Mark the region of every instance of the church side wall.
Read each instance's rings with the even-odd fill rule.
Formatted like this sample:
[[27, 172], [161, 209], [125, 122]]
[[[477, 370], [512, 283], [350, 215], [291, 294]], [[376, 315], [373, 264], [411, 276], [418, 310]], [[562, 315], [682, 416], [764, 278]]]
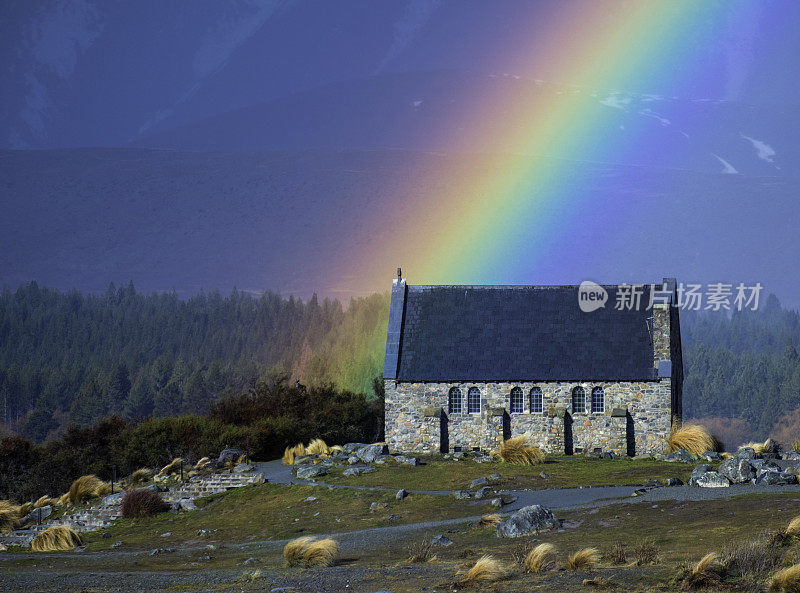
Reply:
[[[613, 451], [619, 454], [659, 454], [664, 452], [670, 428], [672, 401], [671, 380], [667, 378], [656, 381], [626, 382], [412, 383], [386, 380], [386, 441], [392, 451], [439, 453], [444, 426], [450, 452], [456, 447], [466, 450], [477, 448], [488, 451], [497, 447], [505, 437], [527, 434], [535, 444], [551, 454], [565, 453], [571, 446], [574, 451]], [[592, 388], [603, 387], [605, 394], [605, 409], [603, 413], [589, 414]], [[481, 414], [467, 414], [467, 392], [473, 386], [481, 390]], [[448, 394], [451, 387], [460, 387], [464, 413], [448, 413]], [[513, 387], [521, 387], [524, 395], [523, 413], [510, 413], [510, 392]], [[529, 393], [532, 387], [539, 387], [543, 394], [543, 413], [531, 414]], [[577, 386], [583, 387], [586, 394], [586, 410], [572, 410], [572, 389]]]

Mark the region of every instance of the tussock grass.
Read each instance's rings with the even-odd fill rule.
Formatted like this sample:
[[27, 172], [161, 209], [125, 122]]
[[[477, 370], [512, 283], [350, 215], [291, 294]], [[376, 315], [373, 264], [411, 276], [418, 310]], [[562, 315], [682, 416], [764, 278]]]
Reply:
[[288, 567], [299, 566], [309, 567], [332, 566], [335, 562], [339, 555], [340, 549], [338, 543], [334, 540], [330, 538], [319, 540], [313, 537], [305, 536], [288, 542], [284, 548], [283, 554], [285, 562]]
[[595, 577], [591, 579], [584, 579], [581, 585], [591, 587], [597, 589], [609, 589], [619, 587], [620, 585], [611, 579], [604, 577]]
[[331, 448], [326, 444], [324, 440], [318, 438], [312, 440], [305, 448], [306, 454], [320, 454], [331, 455]]
[[75, 504], [81, 501], [108, 495], [111, 491], [110, 484], [101, 480], [96, 475], [84, 475], [75, 480], [66, 494], [66, 503]]
[[294, 465], [296, 457], [302, 456], [306, 454], [305, 446], [301, 442], [293, 447], [287, 447], [282, 458], [282, 462], [287, 465]]
[[600, 559], [600, 552], [595, 548], [591, 547], [587, 547], [572, 554], [568, 557], [565, 565], [568, 570], [590, 569], [599, 563]]
[[488, 582], [500, 580], [506, 577], [510, 572], [508, 567], [494, 557], [488, 554], [481, 557], [466, 573], [461, 581], [462, 584], [480, 582]]
[[165, 477], [180, 473], [180, 470], [184, 462], [182, 458], [174, 458], [170, 463], [162, 468], [155, 477]]
[[498, 457], [507, 463], [522, 465], [533, 465], [545, 462], [545, 454], [537, 447], [530, 444], [529, 439], [525, 434], [520, 436], [511, 438], [504, 441], [496, 451], [492, 452], [493, 457]]
[[195, 471], [203, 471], [209, 469], [211, 465], [211, 461], [209, 457], [203, 457], [199, 459], [192, 469]]
[[82, 544], [82, 540], [78, 533], [65, 526], [55, 526], [46, 529], [39, 534], [32, 542], [31, 547], [33, 551], [41, 552], [70, 550]]
[[526, 572], [533, 573], [537, 573], [547, 569], [550, 566], [554, 564], [557, 550], [553, 544], [549, 543], [541, 543], [532, 549], [525, 558], [523, 565]]
[[0, 533], [9, 533], [14, 530], [20, 517], [19, 506], [8, 500], [0, 500]]
[[18, 511], [20, 518], [27, 516], [34, 508], [34, 502], [28, 502], [21, 505], [18, 509]]
[[477, 521], [477, 525], [482, 528], [494, 528], [505, 519], [498, 513], [493, 513], [491, 514], [484, 515]]
[[791, 520], [787, 526], [784, 531], [786, 535], [795, 536], [800, 534], [800, 515]]
[[721, 562], [724, 567], [726, 576], [732, 576], [752, 580], [761, 580], [780, 565], [784, 556], [784, 552], [780, 545], [775, 545], [772, 538], [762, 536], [753, 540], [742, 542], [734, 542], [726, 549], [723, 560]]
[[122, 516], [128, 518], [141, 518], [155, 515], [169, 509], [169, 505], [161, 498], [160, 494], [149, 489], [134, 489], [126, 492], [122, 498], [121, 507]]
[[57, 503], [55, 503], [59, 506], [66, 506], [70, 505], [69, 492], [62, 494], [57, 500]]
[[800, 564], [796, 564], [787, 568], [781, 570], [776, 573], [771, 580], [769, 586], [769, 591], [775, 591], [783, 593], [800, 593]]
[[616, 542], [605, 555], [606, 560], [614, 565], [622, 565], [627, 563], [627, 551], [625, 545], [621, 542]]
[[650, 541], [642, 541], [635, 545], [632, 551], [637, 566], [647, 565], [656, 563], [658, 561], [659, 553], [658, 549], [654, 542]]
[[433, 551], [433, 545], [430, 539], [427, 536], [425, 539], [412, 543], [407, 549], [409, 554], [408, 561], [412, 563], [422, 563], [434, 561], [437, 558]]
[[706, 428], [698, 424], [686, 424], [671, 432], [667, 440], [670, 451], [673, 452], [680, 449], [684, 449], [693, 454], [699, 455], [709, 450], [715, 450], [716, 446], [716, 441]]
[[691, 588], [699, 588], [712, 587], [721, 583], [724, 573], [724, 567], [717, 552], [709, 552], [692, 568], [683, 575], [680, 580], [687, 586]]
[[36, 500], [33, 504], [33, 508], [36, 509], [46, 506], [53, 506], [58, 503], [58, 499], [52, 498], [46, 495]]
[[141, 468], [136, 470], [130, 475], [129, 479], [129, 483], [133, 486], [141, 484], [148, 482], [153, 478], [154, 472], [147, 468]]

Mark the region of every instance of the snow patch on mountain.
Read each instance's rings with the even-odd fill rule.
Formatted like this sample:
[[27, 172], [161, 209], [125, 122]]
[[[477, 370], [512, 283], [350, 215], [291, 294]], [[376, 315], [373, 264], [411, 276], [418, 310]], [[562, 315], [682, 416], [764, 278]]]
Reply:
[[764, 142], [745, 135], [740, 133], [740, 137], [750, 142], [756, 151], [758, 158], [767, 162], [774, 164], [774, 159], [772, 158], [776, 155], [776, 151], [771, 146]]
[[728, 162], [719, 156], [712, 153], [712, 157], [713, 156], [723, 165], [723, 169], [720, 173], [727, 174], [738, 174], [738, 171]]

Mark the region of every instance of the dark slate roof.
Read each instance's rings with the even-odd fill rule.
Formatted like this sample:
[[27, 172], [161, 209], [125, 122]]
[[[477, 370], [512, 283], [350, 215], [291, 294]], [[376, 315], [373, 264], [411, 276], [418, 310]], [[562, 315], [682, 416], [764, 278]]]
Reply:
[[605, 307], [589, 313], [582, 312], [578, 306], [578, 286], [410, 286], [396, 281], [393, 289], [386, 363], [384, 376], [402, 381], [565, 381], [576, 380], [641, 381], [655, 379], [652, 337], [648, 325], [649, 288], [644, 286], [641, 310], [619, 310], [615, 309], [617, 286], [604, 286], [610, 295]]

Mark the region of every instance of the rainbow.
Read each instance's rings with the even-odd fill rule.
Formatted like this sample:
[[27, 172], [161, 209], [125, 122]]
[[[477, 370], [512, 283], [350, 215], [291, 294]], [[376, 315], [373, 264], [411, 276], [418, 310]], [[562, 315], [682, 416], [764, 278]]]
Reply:
[[[522, 56], [543, 52], [553, 56], [553, 71], [563, 72], [563, 92], [542, 94], [535, 100], [501, 98], [481, 111], [458, 114], [469, 132], [461, 137], [456, 129], [452, 132], [463, 152], [448, 155], [430, 154], [432, 163], [441, 162], [424, 182], [431, 192], [422, 197], [413, 195], [420, 180], [398, 189], [398, 201], [403, 202], [399, 223], [383, 218], [382, 227], [397, 225], [404, 231], [383, 233], [378, 245], [362, 254], [361, 268], [370, 276], [379, 275], [384, 290], [395, 266], [403, 265], [412, 284], [538, 284], [544, 278], [566, 283], [581, 282], [582, 277], [561, 278], [559, 270], [564, 258], [579, 261], [588, 255], [570, 247], [570, 233], [595, 233], [587, 223], [587, 211], [597, 211], [614, 224], [623, 226], [638, 206], [608, 195], [586, 195], [584, 189], [593, 173], [590, 166], [576, 172], [575, 161], [621, 162], [641, 148], [636, 134], [607, 136], [602, 110], [597, 110], [597, 101], [585, 101], [585, 93], [598, 89], [646, 92], [654, 81], [662, 82], [670, 76], [673, 88], [707, 74], [694, 53], [702, 38], [712, 36], [719, 18], [731, 19], [732, 4], [722, 2], [642, 1], [632, 2], [561, 2], [556, 5], [550, 36], [527, 40], [513, 51]], [[752, 17], [747, 10], [739, 7], [742, 20]], [[537, 73], [522, 73], [533, 81]], [[541, 18], [532, 10], [528, 18]]]

